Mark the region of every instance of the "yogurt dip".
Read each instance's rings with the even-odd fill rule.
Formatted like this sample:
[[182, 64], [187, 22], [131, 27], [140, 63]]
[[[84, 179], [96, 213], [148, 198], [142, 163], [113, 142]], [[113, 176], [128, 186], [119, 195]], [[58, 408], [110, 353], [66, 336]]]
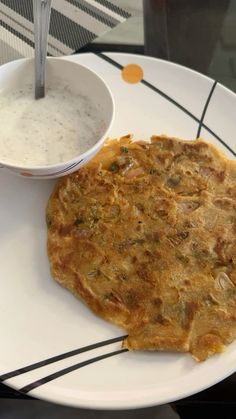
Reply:
[[85, 152], [90, 148], [98, 141], [103, 122], [100, 118], [100, 114], [94, 103], [89, 99], [76, 93], [71, 92], [67, 88], [47, 89], [45, 98], [37, 100], [34, 99], [34, 95], [33, 86], [28, 85], [22, 89], [0, 93], [0, 161], [3, 163], [17, 165], [27, 167], [52, 165], [67, 161]]

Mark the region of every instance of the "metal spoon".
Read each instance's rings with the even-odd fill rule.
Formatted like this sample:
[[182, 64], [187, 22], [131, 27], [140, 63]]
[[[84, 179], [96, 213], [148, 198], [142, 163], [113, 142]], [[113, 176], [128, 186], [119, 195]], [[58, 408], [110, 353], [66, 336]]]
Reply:
[[47, 44], [49, 28], [51, 7], [52, 0], [33, 0], [34, 22], [34, 28], [35, 50], [35, 99], [39, 99], [45, 97], [45, 67], [47, 52]]

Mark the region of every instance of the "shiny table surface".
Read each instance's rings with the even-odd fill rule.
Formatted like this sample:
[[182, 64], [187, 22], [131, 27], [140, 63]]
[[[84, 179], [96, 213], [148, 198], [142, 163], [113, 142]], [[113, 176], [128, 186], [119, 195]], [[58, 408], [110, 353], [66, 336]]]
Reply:
[[159, 55], [166, 59], [177, 62], [201, 72], [224, 84], [236, 92], [236, 0], [168, 0], [164, 1], [156, 0], [144, 0], [144, 13], [145, 21], [144, 28], [146, 45], [145, 52], [155, 56]]

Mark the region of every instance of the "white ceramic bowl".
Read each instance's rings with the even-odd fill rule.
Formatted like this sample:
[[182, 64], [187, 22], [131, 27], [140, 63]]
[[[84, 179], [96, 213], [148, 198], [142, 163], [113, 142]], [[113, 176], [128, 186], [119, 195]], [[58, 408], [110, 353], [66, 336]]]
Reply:
[[[85, 152], [79, 155], [75, 155], [72, 159], [57, 164], [41, 166], [20, 165], [7, 164], [1, 161], [0, 155], [0, 166], [18, 175], [31, 178], [46, 179], [59, 177], [72, 172], [76, 170], [93, 157], [102, 146], [107, 136], [108, 131], [113, 121], [114, 115], [114, 103], [112, 95], [107, 85], [96, 73], [81, 65], [62, 58], [48, 58], [46, 64], [46, 86], [52, 86], [59, 82], [61, 87], [65, 86], [75, 93], [81, 94], [86, 97], [92, 98], [100, 113], [100, 119], [102, 122], [98, 128], [99, 136], [95, 144]], [[4, 90], [23, 88], [30, 83], [34, 83], [34, 60], [30, 59], [22, 59], [5, 64], [0, 67], [0, 94], [4, 94]], [[1, 120], [0, 126], [5, 122]]]

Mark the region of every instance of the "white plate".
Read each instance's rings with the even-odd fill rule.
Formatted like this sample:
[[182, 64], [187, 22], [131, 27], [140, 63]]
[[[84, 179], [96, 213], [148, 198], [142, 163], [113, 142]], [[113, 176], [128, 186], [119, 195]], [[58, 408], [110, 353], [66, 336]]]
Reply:
[[[96, 317], [80, 302], [50, 278], [46, 250], [46, 228], [44, 218], [46, 204], [54, 182], [23, 179], [4, 173], [0, 173], [0, 292], [1, 332], [0, 375], [5, 384], [39, 398], [80, 407], [115, 409], [134, 408], [160, 404], [182, 398], [211, 386], [236, 371], [236, 342], [228, 346], [224, 354], [215, 356], [202, 363], [196, 364], [188, 354], [144, 353], [112, 353], [120, 350], [120, 341], [109, 343], [110, 339], [122, 336], [123, 332], [116, 327]], [[117, 112], [111, 135], [118, 136], [131, 132], [138, 138], [147, 138], [154, 133], [164, 133], [194, 140], [200, 125], [202, 136], [224, 150], [229, 157], [234, 158], [236, 149], [236, 120], [235, 116], [236, 96], [224, 87], [197, 73], [177, 65], [151, 58], [121, 54], [108, 54], [112, 62], [91, 53], [69, 58], [87, 66], [105, 78], [113, 93]], [[120, 67], [132, 63], [142, 67], [145, 81], [130, 85], [122, 79]], [[49, 363], [43, 361], [61, 354], [62, 356]], [[78, 349], [78, 351], [67, 357], [66, 353]], [[109, 344], [95, 345], [106, 340]], [[95, 344], [93, 348], [80, 349]], [[98, 359], [107, 354], [111, 356]], [[25, 368], [32, 363], [33, 367]]]

